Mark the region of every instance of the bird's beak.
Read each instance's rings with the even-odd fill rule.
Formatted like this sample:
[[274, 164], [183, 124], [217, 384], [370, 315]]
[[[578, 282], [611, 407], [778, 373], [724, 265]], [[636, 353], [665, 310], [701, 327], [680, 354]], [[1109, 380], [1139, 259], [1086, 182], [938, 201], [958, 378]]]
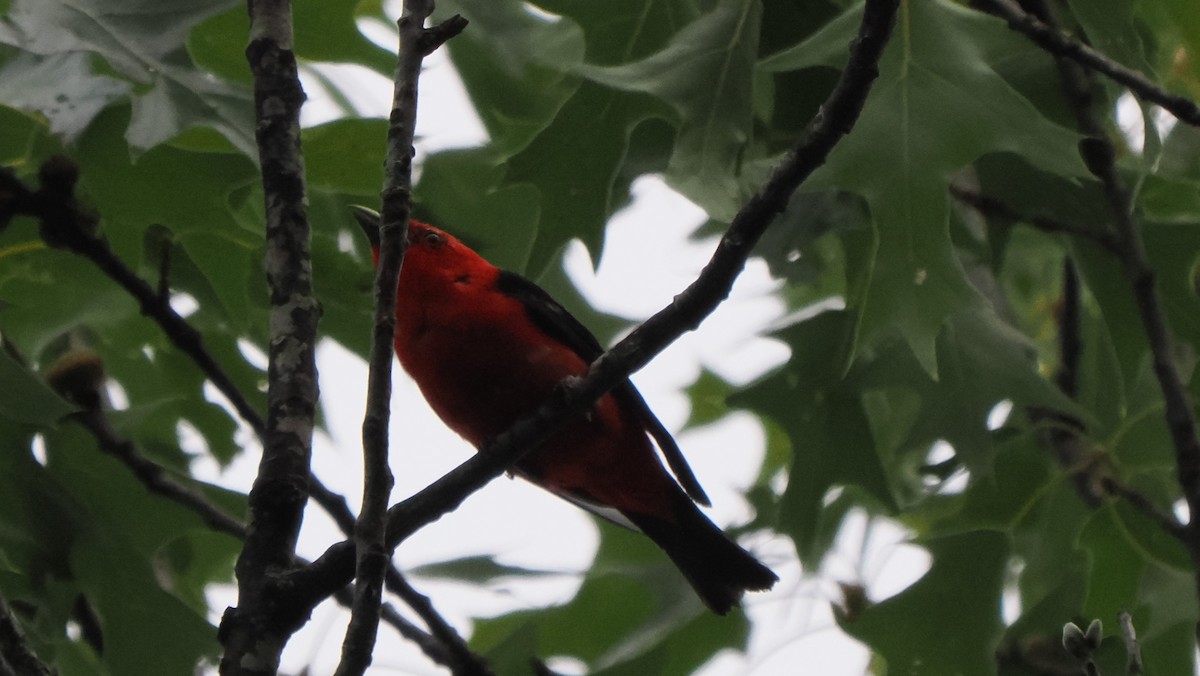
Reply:
[[369, 242], [373, 249], [378, 249], [380, 245], [380, 237], [381, 217], [379, 212], [364, 206], [358, 205], [350, 205], [349, 209], [357, 222], [364, 232]]

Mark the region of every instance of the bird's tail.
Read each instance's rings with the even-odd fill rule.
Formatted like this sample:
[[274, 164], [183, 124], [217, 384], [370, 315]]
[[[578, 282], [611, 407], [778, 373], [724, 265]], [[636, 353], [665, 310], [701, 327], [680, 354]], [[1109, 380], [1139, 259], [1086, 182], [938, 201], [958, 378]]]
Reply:
[[702, 600], [713, 612], [723, 615], [739, 604], [744, 592], [770, 589], [778, 579], [772, 571], [730, 539], [681, 494], [676, 509], [676, 522], [672, 523], [657, 517], [628, 512], [624, 514], [663, 550], [680, 570]]

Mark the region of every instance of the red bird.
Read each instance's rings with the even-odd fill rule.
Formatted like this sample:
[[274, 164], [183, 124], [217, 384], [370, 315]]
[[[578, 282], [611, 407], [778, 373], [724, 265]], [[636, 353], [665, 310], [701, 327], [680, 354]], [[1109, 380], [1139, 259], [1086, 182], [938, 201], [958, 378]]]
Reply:
[[[524, 277], [497, 268], [452, 236], [434, 227], [412, 220], [408, 230], [408, 247], [398, 284], [394, 348], [402, 366], [415, 381], [432, 408], [448, 426], [478, 449], [545, 402], [565, 377], [585, 375], [591, 362], [604, 352], [596, 338], [545, 291]], [[641, 531], [666, 552], [710, 610], [723, 615], [738, 603], [745, 590], [769, 590], [778, 579], [774, 573], [723, 534], [693, 503], [710, 504], [669, 432], [653, 414], [633, 384], [627, 380], [597, 402], [592, 413], [569, 424], [515, 464], [515, 473], [567, 500], [620, 525]], [[377, 263], [379, 215], [359, 206], [353, 213], [369, 236]], [[675, 478], [662, 465], [650, 440], [654, 438]]]

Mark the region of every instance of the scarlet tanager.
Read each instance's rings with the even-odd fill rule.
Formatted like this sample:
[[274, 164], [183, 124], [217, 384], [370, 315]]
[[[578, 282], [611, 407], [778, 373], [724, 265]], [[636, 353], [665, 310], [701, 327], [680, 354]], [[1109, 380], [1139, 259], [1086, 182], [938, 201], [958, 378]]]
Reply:
[[[414, 380], [432, 408], [449, 427], [478, 448], [542, 405], [565, 378], [583, 376], [603, 350], [595, 337], [539, 286], [519, 275], [498, 269], [451, 235], [435, 227], [412, 220], [408, 230], [408, 248], [399, 277], [394, 348], [402, 366]], [[778, 576], [723, 534], [693, 503], [710, 504], [668, 431], [651, 411], [628, 379], [596, 403], [592, 413], [569, 424], [523, 458], [513, 468], [514, 473], [575, 504], [616, 523], [641, 531], [665, 551], [710, 610], [723, 615], [739, 603], [744, 591], [771, 589]], [[378, 263], [378, 213], [356, 206], [354, 214], [371, 240], [374, 257]], [[674, 476], [666, 471], [650, 440], [654, 438]]]

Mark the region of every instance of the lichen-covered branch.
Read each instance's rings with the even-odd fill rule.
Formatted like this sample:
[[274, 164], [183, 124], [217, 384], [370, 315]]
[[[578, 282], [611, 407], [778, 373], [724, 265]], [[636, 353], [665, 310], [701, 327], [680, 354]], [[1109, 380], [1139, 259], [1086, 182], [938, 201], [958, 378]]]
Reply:
[[289, 0], [249, 0], [250, 38], [246, 53], [254, 79], [256, 127], [266, 213], [266, 273], [270, 303], [269, 320], [267, 417], [259, 472], [249, 497], [250, 523], [246, 543], [236, 566], [239, 586], [238, 607], [226, 610], [219, 635], [225, 650], [221, 665], [221, 674], [275, 674], [283, 646], [297, 625], [278, 621], [275, 579], [291, 566], [309, 487], [311, 444], [318, 395], [315, 350], [320, 309], [312, 290], [309, 223], [306, 216], [304, 166], [300, 148], [300, 111], [304, 98], [292, 45], [291, 6]]

